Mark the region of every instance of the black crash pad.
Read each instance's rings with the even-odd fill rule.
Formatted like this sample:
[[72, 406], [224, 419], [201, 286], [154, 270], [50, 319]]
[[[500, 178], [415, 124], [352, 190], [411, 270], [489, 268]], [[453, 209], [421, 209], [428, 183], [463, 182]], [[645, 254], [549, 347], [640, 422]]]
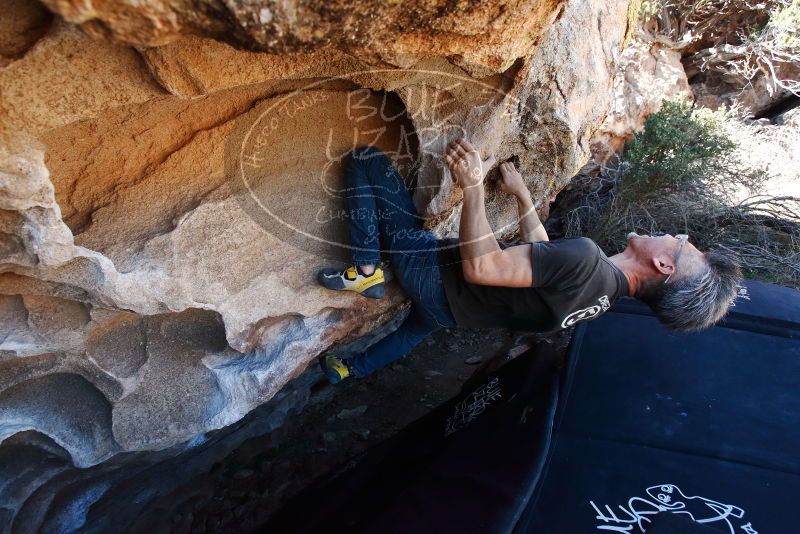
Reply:
[[327, 477], [289, 504], [267, 528], [273, 532], [347, 531], [352, 532], [504, 532], [547, 534], [728, 532], [734, 534], [799, 532], [794, 509], [800, 490], [800, 292], [767, 284], [747, 283], [728, 318], [719, 326], [693, 335], [666, 331], [640, 302], [625, 298], [598, 319], [578, 325], [565, 363], [558, 361], [545, 343], [468, 387], [456, 398], [405, 429], [400, 435], [371, 449]]

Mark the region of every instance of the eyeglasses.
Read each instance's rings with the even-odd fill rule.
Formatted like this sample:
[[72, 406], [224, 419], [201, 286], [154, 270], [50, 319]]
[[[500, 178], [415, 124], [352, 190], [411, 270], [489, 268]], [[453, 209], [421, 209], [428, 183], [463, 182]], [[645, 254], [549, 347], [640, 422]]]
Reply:
[[674, 261], [673, 272], [665, 279], [664, 284], [667, 284], [675, 273], [677, 269], [679, 259], [683, 248], [688, 239], [689, 236], [685, 234], [679, 234], [674, 237], [679, 240], [680, 240], [680, 244]]

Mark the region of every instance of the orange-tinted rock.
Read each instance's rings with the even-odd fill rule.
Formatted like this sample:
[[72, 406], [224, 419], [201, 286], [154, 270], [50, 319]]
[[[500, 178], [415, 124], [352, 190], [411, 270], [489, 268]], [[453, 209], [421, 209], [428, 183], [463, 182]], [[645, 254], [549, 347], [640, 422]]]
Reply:
[[401, 1], [387, 2], [380, 0], [334, 0], [319, 4], [292, 0], [286, 1], [224, 2], [220, 0], [178, 1], [151, 0], [135, 4], [119, 1], [87, 3], [75, 0], [46, 0], [45, 4], [68, 21], [79, 24], [92, 34], [109, 36], [119, 42], [135, 45], [158, 46], [173, 42], [182, 35], [196, 34], [226, 41], [240, 48], [282, 54], [313, 51], [323, 48], [337, 49], [373, 64], [385, 63], [399, 67], [410, 67], [427, 58], [444, 57], [475, 75], [503, 71], [518, 57], [524, 57], [541, 38], [563, 8], [564, 0], [514, 0], [453, 3], [445, 0]]
[[[590, 156], [590, 140], [609, 110], [614, 73], [626, 28], [627, 0], [424, 2], [334, 1], [317, 8], [298, 2], [219, 2], [87, 2], [48, 0], [45, 4], [59, 16], [44, 30], [29, 21], [40, 20], [14, 3], [22, 28], [2, 51], [14, 49], [12, 60], [0, 68], [0, 309], [0, 398], [11, 399], [0, 420], [13, 428], [15, 411], [40, 383], [63, 388], [98, 411], [87, 426], [70, 431], [74, 413], [61, 422], [53, 403], [40, 403], [31, 429], [46, 433], [81, 465], [96, 463], [119, 451], [162, 449], [232, 423], [269, 398], [333, 344], [372, 331], [408, 306], [402, 290], [394, 283], [380, 302], [324, 290], [314, 282], [317, 268], [347, 260], [346, 213], [342, 209], [343, 163], [350, 148], [369, 143], [383, 148], [415, 185], [414, 202], [430, 229], [442, 236], [457, 230], [461, 195], [442, 164], [441, 151], [449, 141], [463, 134], [500, 161], [515, 158], [540, 211]], [[495, 169], [487, 186], [487, 213], [499, 236], [516, 230], [516, 205], [494, 183]]]

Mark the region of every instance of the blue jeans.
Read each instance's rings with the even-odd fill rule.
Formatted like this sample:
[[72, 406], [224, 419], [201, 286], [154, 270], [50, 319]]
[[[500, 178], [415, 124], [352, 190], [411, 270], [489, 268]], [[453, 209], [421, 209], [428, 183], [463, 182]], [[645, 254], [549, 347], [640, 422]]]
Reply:
[[448, 305], [442, 282], [437, 255], [439, 241], [436, 236], [422, 228], [423, 218], [419, 216], [401, 175], [382, 151], [373, 147], [360, 147], [355, 149], [346, 166], [346, 204], [349, 216], [350, 240], [354, 264], [379, 264], [381, 250], [387, 251], [398, 282], [412, 300], [410, 314], [398, 329], [354, 357], [349, 363], [356, 376], [362, 377], [402, 357], [436, 329], [457, 325]]

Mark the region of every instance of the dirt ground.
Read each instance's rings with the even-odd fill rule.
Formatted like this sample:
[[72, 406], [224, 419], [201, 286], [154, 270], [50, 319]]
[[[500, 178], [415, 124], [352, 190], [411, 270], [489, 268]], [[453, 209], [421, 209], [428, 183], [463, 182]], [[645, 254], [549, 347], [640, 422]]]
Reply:
[[348, 380], [334, 387], [321, 380], [312, 392], [310, 401], [300, 416], [296, 416], [276, 431], [245, 442], [206, 474], [191, 481], [176, 491], [155, 501], [131, 528], [132, 532], [246, 532], [263, 523], [289, 498], [295, 495], [316, 478], [371, 446], [395, 434], [408, 424], [455, 395], [470, 376], [482, 367], [497, 364], [514, 347], [527, 339], [507, 330], [444, 329], [434, 333], [404, 358], [362, 380]]

